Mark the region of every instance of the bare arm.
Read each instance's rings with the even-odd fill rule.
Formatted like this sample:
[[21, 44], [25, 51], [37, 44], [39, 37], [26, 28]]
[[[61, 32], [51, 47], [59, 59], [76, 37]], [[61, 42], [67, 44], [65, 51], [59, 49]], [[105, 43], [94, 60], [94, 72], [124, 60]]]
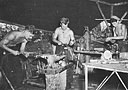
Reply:
[[1, 47], [11, 53], [15, 55], [18, 55], [19, 53], [19, 52], [9, 48], [7, 45], [9, 42], [9, 41], [14, 39], [16, 37], [14, 35], [10, 35], [6, 37], [0, 42], [0, 47]]
[[71, 46], [75, 43], [75, 39], [73, 31], [70, 31], [70, 41], [69, 45], [71, 45]]
[[106, 38], [106, 42], [113, 40], [119, 40], [123, 39], [124, 41], [124, 36], [116, 36], [114, 37], [110, 37]]
[[27, 40], [24, 40], [22, 44], [21, 43], [20, 52], [23, 53], [24, 53], [27, 42]]
[[58, 33], [58, 29], [56, 29], [53, 35], [53, 42], [58, 43], [56, 44], [61, 45], [61, 43], [58, 39], [57, 41]]
[[123, 26], [122, 29], [124, 30], [123, 35], [124, 36], [123, 40], [125, 41], [127, 38], [127, 30], [126, 26]]

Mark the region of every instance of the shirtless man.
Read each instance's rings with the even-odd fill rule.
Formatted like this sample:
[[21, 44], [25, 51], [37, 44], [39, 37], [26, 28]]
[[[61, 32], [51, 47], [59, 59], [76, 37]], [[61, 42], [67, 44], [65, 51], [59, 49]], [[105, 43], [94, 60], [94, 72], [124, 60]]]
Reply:
[[[13, 84], [14, 87], [12, 88], [17, 88], [22, 86], [22, 83], [25, 78], [25, 70], [22, 69], [21, 59], [23, 60], [27, 60], [27, 58], [23, 55], [22, 57], [23, 52], [24, 53], [27, 42], [34, 36], [30, 30], [30, 27], [28, 26], [26, 26], [25, 29], [21, 29], [16, 31], [11, 31], [5, 35], [3, 39], [0, 42], [0, 47], [1, 51], [0, 52], [2, 51], [4, 52], [0, 54], [2, 54], [0, 58], [1, 58], [0, 62], [2, 69], [2, 71], [4, 71], [6, 75], [6, 77], [10, 80], [11, 84]], [[3, 54], [5, 52], [8, 54]], [[14, 72], [16, 73], [11, 73]], [[20, 57], [20, 61], [19, 59]], [[5, 85], [6, 87], [6, 84]]]
[[75, 40], [73, 31], [68, 27], [69, 21], [69, 19], [64, 17], [62, 19], [61, 17], [60, 23], [60, 27], [56, 28], [55, 33], [53, 35], [53, 42], [57, 44], [58, 45], [67, 45], [72, 46], [74, 44]]
[[[6, 34], [4, 38], [0, 41], [0, 47], [9, 52], [13, 54], [14, 55], [18, 55], [22, 53], [24, 53], [25, 47], [28, 41], [29, 40], [33, 38], [31, 37], [35, 36], [30, 32], [28, 27], [25, 27], [25, 29], [20, 31], [21, 30], [17, 31], [12, 31]], [[17, 44], [21, 44], [20, 50], [14, 50], [9, 47], [13, 47], [17, 45]]]
[[[56, 28], [55, 33], [53, 35], [53, 42], [57, 44], [56, 47], [57, 45], [55, 53], [58, 54], [63, 54], [59, 52], [62, 52], [64, 50], [64, 52], [68, 51], [67, 52], [66, 55], [65, 62], [68, 63], [68, 59], [69, 61], [72, 53], [71, 49], [67, 49], [65, 50], [63, 48], [68, 46], [68, 47], [73, 45], [75, 42], [74, 34], [72, 30], [68, 27], [69, 21], [69, 19], [64, 17], [62, 19], [61, 17], [60, 23], [60, 27]], [[67, 86], [66, 84], [66, 90], [70, 88], [71, 88], [71, 83], [73, 79], [73, 70], [71, 66], [67, 71], [67, 84], [66, 82]], [[62, 77], [62, 81], [65, 81], [63, 79]], [[65, 84], [64, 85], [65, 87]]]

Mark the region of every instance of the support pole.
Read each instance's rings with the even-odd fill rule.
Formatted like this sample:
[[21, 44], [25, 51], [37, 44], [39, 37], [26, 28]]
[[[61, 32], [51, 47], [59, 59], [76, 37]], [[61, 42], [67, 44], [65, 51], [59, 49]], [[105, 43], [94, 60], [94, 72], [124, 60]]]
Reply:
[[88, 90], [88, 67], [85, 63], [85, 90]]
[[[85, 40], [86, 50], [90, 50], [90, 35], [88, 26], [83, 27], [85, 28], [85, 32], [84, 37], [86, 41]], [[88, 55], [86, 55], [86, 63], [89, 63], [90, 61], [90, 56]]]
[[115, 72], [117, 76], [124, 87], [126, 89], [124, 90], [128, 90], [128, 89], [121, 78], [117, 72]]

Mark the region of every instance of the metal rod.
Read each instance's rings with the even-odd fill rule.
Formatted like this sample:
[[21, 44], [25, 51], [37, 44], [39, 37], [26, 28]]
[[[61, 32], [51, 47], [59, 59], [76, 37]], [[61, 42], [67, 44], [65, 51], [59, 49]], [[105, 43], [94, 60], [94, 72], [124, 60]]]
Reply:
[[113, 71], [110, 75], [103, 83], [101, 86], [98, 86], [100, 87], [95, 90], [100, 90], [103, 86], [111, 77], [115, 72]]
[[89, 66], [85, 65], [85, 90], [88, 90], [88, 67]]
[[[116, 3], [109, 3], [104, 1], [96, 0], [89, 0], [95, 2], [96, 2], [97, 5], [98, 5], [97, 3], [100, 3], [105, 4], [111, 6], [111, 13], [110, 17], [113, 16], [113, 12], [114, 8], [113, 10], [114, 6], [119, 6], [123, 5], [128, 4], [128, 2], [124, 2]], [[104, 20], [102, 19], [95, 19], [98, 20]], [[125, 19], [121, 19], [124, 20], [125, 20]], [[100, 6], [98, 6], [98, 7], [99, 7]], [[101, 13], [101, 10], [100, 11]], [[103, 16], [103, 15], [102, 14], [102, 16]], [[126, 20], [127, 20], [128, 19], [126, 19]]]
[[117, 72], [115, 72], [117, 76], [126, 90], [128, 90], [128, 89], [121, 78]]
[[[105, 19], [94, 19], [98, 21], [103, 21]], [[105, 20], [109, 20], [111, 19], [107, 19]]]
[[97, 88], [97, 89], [100, 88], [100, 87], [108, 77], [107, 75], [104, 79]]
[[101, 14], [106, 24], [108, 29], [109, 29], [109, 26], [107, 21], [102, 11], [98, 2], [96, 2], [96, 3]]
[[104, 1], [96, 0], [89, 0], [92, 1], [97, 2], [107, 5], [112, 5], [112, 4]]
[[124, 15], [123, 15], [118, 23], [121, 23], [123, 19], [127, 14], [128, 12], [125, 12]]
[[[105, 19], [94, 19], [98, 21], [103, 21]], [[122, 19], [122, 21], [128, 21], [128, 19]], [[111, 19], [107, 19], [105, 20], [109, 20]]]
[[121, 3], [117, 3], [111, 4], [115, 6], [119, 6], [123, 5], [128, 4], [128, 2], [119, 2]]
[[96, 0], [91, 0], [89, 1], [98, 2], [106, 5], [113, 6], [119, 6], [123, 5], [128, 4], [128, 2], [124, 2], [116, 3], [109, 3], [104, 1]]
[[5, 78], [12, 90], [15, 90], [13, 86], [7, 77], [3, 70], [2, 71], [2, 72]]

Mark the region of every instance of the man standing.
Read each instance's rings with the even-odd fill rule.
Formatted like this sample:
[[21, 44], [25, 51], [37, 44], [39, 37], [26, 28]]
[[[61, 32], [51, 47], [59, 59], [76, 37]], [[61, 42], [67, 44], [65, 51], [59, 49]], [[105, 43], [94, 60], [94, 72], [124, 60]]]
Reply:
[[[74, 34], [72, 30], [68, 27], [69, 23], [69, 19], [64, 17], [62, 19], [61, 17], [60, 23], [60, 27], [56, 28], [56, 29], [53, 35], [53, 41], [56, 45], [56, 50], [53, 52], [56, 54], [60, 54], [60, 55], [62, 54], [66, 54], [65, 62], [68, 63], [69, 60], [73, 58], [69, 58], [72, 57], [72, 52], [71, 48], [75, 42]], [[73, 70], [71, 66], [69, 69], [68, 67], [67, 74], [67, 82], [66, 86], [67, 90], [69, 88], [71, 88], [71, 83], [73, 78], [72, 73], [73, 75]]]

